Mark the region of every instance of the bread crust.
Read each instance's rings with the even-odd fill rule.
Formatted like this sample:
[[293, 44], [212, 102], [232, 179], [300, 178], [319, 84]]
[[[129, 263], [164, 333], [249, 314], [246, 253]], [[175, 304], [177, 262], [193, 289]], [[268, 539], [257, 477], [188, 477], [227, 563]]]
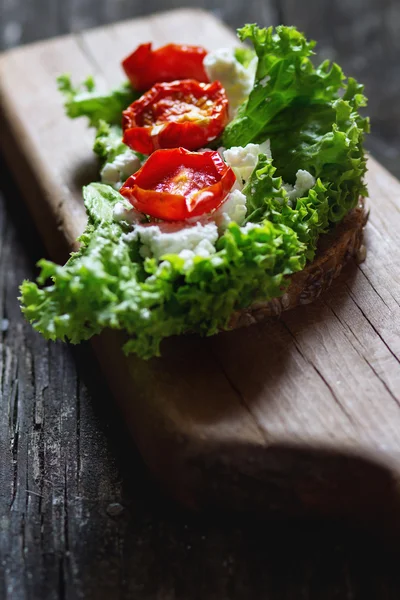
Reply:
[[232, 314], [228, 328], [233, 329], [250, 325], [261, 321], [268, 317], [278, 316], [284, 311], [292, 309], [299, 305], [309, 304], [315, 300], [329, 288], [335, 278], [339, 276], [343, 267], [352, 257], [361, 262], [365, 259], [366, 250], [363, 244], [363, 231], [369, 216], [364, 198], [360, 198], [358, 205], [348, 213], [344, 219], [330, 232], [321, 236], [314, 261], [306, 266], [303, 270], [292, 275], [290, 285], [282, 296], [268, 301], [258, 301], [243, 309]]

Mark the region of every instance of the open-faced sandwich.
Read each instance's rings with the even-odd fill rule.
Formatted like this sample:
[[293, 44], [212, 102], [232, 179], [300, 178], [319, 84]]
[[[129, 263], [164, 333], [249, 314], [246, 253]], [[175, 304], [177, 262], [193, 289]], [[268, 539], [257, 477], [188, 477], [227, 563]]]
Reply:
[[210, 53], [200, 47], [171, 44], [154, 50], [150, 43], [141, 45], [121, 63], [130, 82], [107, 94], [98, 93], [91, 77], [79, 88], [74, 88], [68, 76], [59, 77], [59, 86], [66, 98], [66, 113], [71, 117], [87, 116], [96, 131], [94, 150], [101, 160], [100, 181], [82, 189], [89, 222], [80, 240], [80, 248], [63, 267], [42, 259], [38, 284], [26, 281], [21, 286], [22, 310], [35, 328], [48, 338], [80, 342], [108, 328], [126, 331], [125, 351], [147, 358], [160, 353], [160, 343], [165, 337], [190, 332], [208, 336], [313, 300], [327, 287], [351, 255], [359, 251], [365, 219], [364, 207], [366, 160], [362, 143], [369, 124], [358, 110], [366, 104], [362, 86], [353, 79], [346, 79], [339, 65], [324, 62], [316, 67], [310, 59], [315, 46], [293, 27], [262, 28], [248, 24], [238, 31], [240, 41], [250, 40], [252, 48], [221, 49]]

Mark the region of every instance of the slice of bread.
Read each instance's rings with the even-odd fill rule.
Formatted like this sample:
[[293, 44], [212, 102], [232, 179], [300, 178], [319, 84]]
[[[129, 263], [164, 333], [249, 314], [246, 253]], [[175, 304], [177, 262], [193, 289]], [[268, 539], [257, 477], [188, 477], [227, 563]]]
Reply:
[[348, 260], [354, 257], [360, 262], [365, 258], [366, 251], [363, 242], [363, 230], [368, 219], [369, 213], [366, 208], [364, 199], [360, 198], [358, 205], [347, 214], [345, 218], [328, 233], [321, 236], [315, 259], [302, 270], [290, 277], [291, 281], [289, 286], [282, 296], [265, 302], [261, 301], [254, 303], [248, 307], [236, 312], [232, 316], [228, 327], [232, 329], [250, 325], [269, 317], [279, 315], [284, 311], [291, 309], [299, 305], [311, 303], [329, 288], [334, 278], [338, 276]]

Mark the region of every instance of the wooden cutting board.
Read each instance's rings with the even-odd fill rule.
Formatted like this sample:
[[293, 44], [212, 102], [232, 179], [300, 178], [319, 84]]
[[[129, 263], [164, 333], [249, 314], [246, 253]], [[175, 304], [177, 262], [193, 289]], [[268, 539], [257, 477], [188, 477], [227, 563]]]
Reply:
[[[93, 341], [95, 351], [144, 459], [154, 475], [173, 496], [190, 507], [227, 507], [289, 514], [359, 515], [392, 522], [400, 513], [400, 361], [400, 183], [371, 158], [368, 177], [372, 212], [366, 232], [368, 259], [360, 266], [350, 265], [332, 287], [332, 291], [313, 305], [303, 306], [274, 320], [204, 340], [191, 335], [165, 343], [163, 358], [144, 362], [134, 357], [125, 359], [120, 350], [120, 336], [109, 331]], [[80, 187], [98, 177], [98, 166], [92, 152], [93, 133], [83, 120], [69, 121], [64, 115], [61, 97], [56, 90], [55, 77], [69, 71], [78, 82], [91, 73], [106, 88], [124, 79], [118, 62], [138, 44], [152, 39], [157, 45], [172, 41], [204, 45], [209, 49], [235, 44], [235, 35], [211, 15], [200, 10], [177, 10], [14, 49], [0, 57], [1, 127], [2, 148], [51, 257], [62, 262], [86, 223]]]

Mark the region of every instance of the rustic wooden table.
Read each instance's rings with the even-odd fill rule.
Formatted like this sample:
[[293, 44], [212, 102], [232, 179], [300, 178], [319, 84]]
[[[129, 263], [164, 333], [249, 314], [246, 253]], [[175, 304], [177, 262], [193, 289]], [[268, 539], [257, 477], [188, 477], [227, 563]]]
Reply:
[[[0, 225], [0, 379], [1, 390], [0, 441], [0, 597], [6, 600], [33, 599], [185, 599], [229, 600], [256, 598], [298, 600], [363, 599], [392, 600], [399, 598], [400, 580], [394, 550], [371, 534], [338, 523], [259, 523], [227, 515], [195, 517], [170, 506], [149, 481], [112, 401], [89, 348], [47, 343], [23, 321], [16, 298], [21, 279], [34, 276], [34, 263], [44, 253], [12, 179], [1, 162]], [[327, 51], [372, 83], [389, 81], [396, 67], [393, 55], [385, 61], [379, 48], [396, 50], [395, 25], [400, 13], [396, 2], [360, 1], [327, 3], [309, 0], [307, 12], [292, 0], [246, 4], [245, 17], [240, 14], [244, 9], [218, 11], [233, 26], [246, 20], [294, 22], [322, 41]], [[3, 47], [156, 9], [159, 3], [103, 2], [0, 0], [0, 32]], [[399, 106], [393, 101], [400, 78], [393, 78], [383, 97], [382, 119], [377, 122], [378, 141], [373, 140], [382, 161], [393, 170], [395, 151], [390, 149], [400, 129]], [[371, 112], [375, 116], [382, 99], [374, 92]]]

